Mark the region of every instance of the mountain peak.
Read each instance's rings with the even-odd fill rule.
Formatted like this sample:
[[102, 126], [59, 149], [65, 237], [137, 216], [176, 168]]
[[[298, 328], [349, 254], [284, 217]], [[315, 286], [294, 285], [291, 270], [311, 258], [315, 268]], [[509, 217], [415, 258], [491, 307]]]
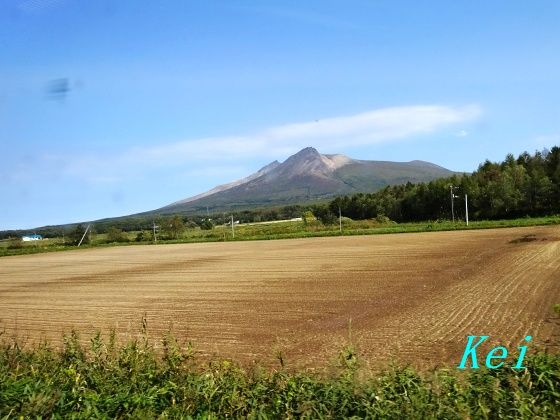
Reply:
[[214, 209], [231, 209], [235, 206], [277, 205], [291, 203], [299, 203], [315, 198], [325, 198], [343, 194], [375, 191], [387, 185], [409, 182], [423, 182], [452, 174], [452, 172], [428, 162], [391, 162], [355, 160], [341, 154], [321, 154], [313, 147], [305, 147], [282, 162], [274, 161], [248, 177], [216, 187], [205, 193], [176, 202], [161, 209], [162, 213], [183, 212], [205, 212], [207, 207]]
[[314, 147], [306, 147], [290, 157], [278, 167], [278, 175], [287, 178], [291, 178], [295, 176], [308, 175], [323, 176], [331, 171], [325, 157], [318, 152]]
[[303, 149], [302, 149], [298, 152], [289, 158], [293, 158], [298, 157], [298, 158], [305, 157], [319, 157], [322, 155], [313, 147], [307, 147]]
[[319, 152], [313, 147], [311, 145], [300, 150], [300, 152], [307, 152], [314, 153], [318, 154]]

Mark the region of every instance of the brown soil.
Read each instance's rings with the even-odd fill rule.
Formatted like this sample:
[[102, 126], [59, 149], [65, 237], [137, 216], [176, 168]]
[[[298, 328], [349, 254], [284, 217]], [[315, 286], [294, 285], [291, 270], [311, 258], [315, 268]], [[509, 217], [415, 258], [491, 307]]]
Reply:
[[[417, 366], [457, 365], [464, 349], [467, 335], [489, 335], [491, 343], [506, 345], [513, 355], [519, 354], [516, 347], [527, 334], [533, 336], [529, 352], [538, 346], [558, 350], [560, 321], [551, 310], [552, 305], [560, 301], [560, 227], [542, 227], [265, 241], [118, 247], [0, 258], [0, 327], [5, 331], [3, 337], [17, 336], [32, 342], [45, 338], [59, 344], [63, 333], [75, 328], [88, 338], [98, 329], [105, 333], [115, 327], [120, 340], [136, 338], [140, 332], [142, 315], [146, 315], [149, 335], [154, 341], [170, 330], [182, 341], [190, 340], [201, 354], [234, 359], [243, 362], [275, 363], [275, 354], [281, 352], [288, 366], [307, 367], [323, 366], [334, 358], [345, 345], [352, 343], [368, 367], [383, 366], [390, 360], [412, 363]], [[483, 357], [489, 346], [481, 346], [479, 353]]]

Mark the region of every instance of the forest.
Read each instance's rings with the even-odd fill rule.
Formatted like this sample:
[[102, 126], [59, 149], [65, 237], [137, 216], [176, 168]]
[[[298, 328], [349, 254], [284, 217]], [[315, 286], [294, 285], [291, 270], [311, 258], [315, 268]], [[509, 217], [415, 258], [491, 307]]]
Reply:
[[[489, 220], [544, 216], [560, 213], [560, 148], [555, 146], [549, 150], [545, 150], [531, 154], [524, 152], [516, 158], [510, 153], [504, 161], [497, 163], [486, 160], [473, 174], [461, 174], [424, 183], [389, 186], [374, 193], [362, 193], [336, 198], [326, 206], [315, 206], [313, 210], [317, 217], [325, 222], [337, 217], [340, 211], [343, 216], [357, 220], [374, 218], [382, 214], [397, 222], [408, 222], [463, 218], [465, 214], [465, 195], [467, 196], [469, 217], [476, 220]], [[454, 216], [452, 212], [452, 200], [454, 209]]]

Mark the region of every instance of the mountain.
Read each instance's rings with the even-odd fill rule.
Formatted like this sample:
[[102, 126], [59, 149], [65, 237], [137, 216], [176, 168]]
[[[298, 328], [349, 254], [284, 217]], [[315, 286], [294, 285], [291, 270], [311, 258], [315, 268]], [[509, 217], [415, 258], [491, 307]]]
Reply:
[[226, 184], [218, 186], [204, 193], [178, 201], [153, 212], [162, 214], [179, 213], [189, 214], [204, 213], [209, 209], [214, 211], [251, 208], [251, 207], [300, 203], [323, 199], [328, 199], [341, 194], [351, 194], [359, 192], [373, 192], [389, 185], [400, 184], [408, 182], [423, 182], [452, 175], [452, 171], [431, 163], [417, 160], [408, 162], [399, 162], [356, 160], [340, 154], [320, 154], [315, 148], [307, 147], [282, 162], [274, 161], [248, 177]]

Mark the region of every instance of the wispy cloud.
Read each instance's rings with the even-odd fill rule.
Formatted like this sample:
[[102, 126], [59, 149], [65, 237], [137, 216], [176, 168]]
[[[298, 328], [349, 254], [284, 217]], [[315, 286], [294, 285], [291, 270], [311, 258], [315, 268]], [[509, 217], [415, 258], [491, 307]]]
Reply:
[[[55, 162], [69, 175], [88, 178], [88, 173], [104, 173], [104, 179], [113, 181], [123, 177], [149, 169], [180, 167], [189, 169], [202, 166], [238, 165], [240, 161], [247, 161], [258, 158], [281, 158], [308, 146], [314, 146], [322, 152], [343, 152], [353, 147], [400, 141], [406, 139], [435, 132], [458, 123], [464, 123], [478, 118], [481, 114], [481, 109], [475, 105], [454, 107], [435, 105], [421, 105], [386, 108], [374, 110], [358, 114], [276, 126], [249, 135], [202, 138], [182, 141], [155, 146], [134, 148], [113, 156], [78, 158], [55, 156], [47, 157], [51, 162]], [[103, 181], [98, 176], [93, 182]]]
[[163, 160], [169, 163], [203, 159], [216, 161], [242, 156], [250, 157], [263, 156], [275, 157], [294, 152], [306, 146], [314, 146], [322, 150], [338, 151], [351, 147], [369, 145], [398, 140], [416, 135], [430, 133], [449, 125], [474, 119], [482, 113], [478, 106], [471, 105], [462, 107], [426, 106], [395, 107], [376, 110], [349, 116], [322, 119], [309, 122], [289, 124], [273, 127], [251, 135], [208, 138], [189, 140], [153, 147], [134, 149], [126, 153], [126, 159], [132, 161], [140, 160], [145, 163]]

